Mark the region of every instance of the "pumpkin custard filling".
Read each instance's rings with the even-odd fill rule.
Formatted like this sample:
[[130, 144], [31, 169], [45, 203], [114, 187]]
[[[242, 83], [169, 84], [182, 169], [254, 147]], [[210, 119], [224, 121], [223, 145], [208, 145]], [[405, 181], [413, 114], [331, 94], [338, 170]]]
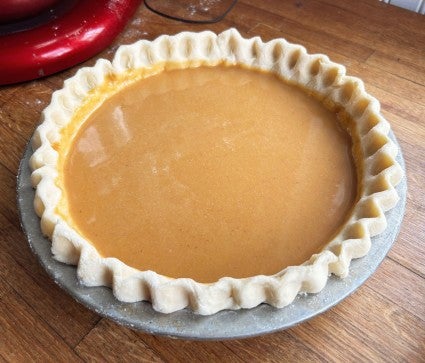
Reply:
[[322, 249], [339, 231], [347, 219], [358, 196], [357, 161], [348, 122], [339, 121], [337, 114], [300, 88], [289, 85], [276, 75], [242, 67], [219, 65], [220, 66], [167, 70], [132, 83], [109, 97], [72, 132], [72, 124], [66, 129], [73, 137], [64, 137], [60, 148], [67, 151], [59, 161], [59, 181], [64, 189], [57, 213], [67, 216], [68, 223], [95, 248], [102, 257], [114, 257], [141, 271], [151, 270], [172, 278], [189, 278], [209, 284], [225, 277], [242, 278], [259, 275], [274, 275], [289, 266], [300, 265]]

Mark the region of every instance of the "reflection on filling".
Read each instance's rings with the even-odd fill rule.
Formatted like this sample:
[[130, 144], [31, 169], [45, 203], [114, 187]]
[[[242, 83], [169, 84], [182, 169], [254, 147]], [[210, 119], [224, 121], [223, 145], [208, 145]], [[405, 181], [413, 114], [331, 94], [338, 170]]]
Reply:
[[152, 270], [171, 277], [189, 277], [201, 282], [212, 282], [224, 276], [239, 278], [262, 274], [275, 274], [287, 266], [303, 263], [320, 250], [340, 228], [352, 206], [356, 196], [356, 174], [351, 151], [351, 139], [339, 124], [335, 115], [301, 90], [287, 85], [273, 75], [235, 67], [218, 66], [168, 71], [139, 81], [107, 99], [81, 127], [73, 141], [64, 164], [63, 176], [69, 213], [75, 228], [105, 257], [117, 257], [128, 265], [143, 270]]

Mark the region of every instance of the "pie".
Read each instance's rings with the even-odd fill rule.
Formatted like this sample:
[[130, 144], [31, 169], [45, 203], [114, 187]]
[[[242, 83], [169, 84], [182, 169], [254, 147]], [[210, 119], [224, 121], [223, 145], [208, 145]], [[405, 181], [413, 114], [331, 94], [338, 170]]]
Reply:
[[299, 292], [317, 293], [325, 286], [329, 275], [347, 276], [351, 259], [364, 256], [370, 248], [371, 238], [386, 229], [385, 212], [396, 205], [399, 197], [394, 187], [404, 175], [395, 159], [398, 149], [388, 136], [390, 126], [381, 115], [378, 101], [366, 93], [362, 81], [345, 75], [344, 67], [332, 62], [324, 55], [309, 55], [303, 47], [278, 39], [265, 43], [259, 38], [245, 39], [233, 28], [218, 35], [211, 32], [192, 33], [186, 32], [120, 47], [112, 63], [101, 58], [92, 68], [83, 68], [65, 82], [64, 88], [54, 93], [33, 138], [32, 181], [36, 189], [34, 207], [41, 220], [41, 231], [51, 239], [53, 256], [61, 262], [78, 265], [77, 274], [82, 283], [89, 286], [110, 286], [116, 298], [124, 302], [151, 301], [154, 310], [168, 313], [188, 307], [197, 313], [207, 315], [226, 309], [252, 308], [264, 302], [279, 308], [290, 304]]

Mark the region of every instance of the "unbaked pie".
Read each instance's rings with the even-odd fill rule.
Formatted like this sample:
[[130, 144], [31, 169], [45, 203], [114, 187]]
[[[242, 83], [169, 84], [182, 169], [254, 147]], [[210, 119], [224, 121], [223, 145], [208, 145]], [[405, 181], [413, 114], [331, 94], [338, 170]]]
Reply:
[[57, 260], [76, 265], [79, 279], [87, 286], [111, 286], [117, 299], [128, 302], [150, 300], [155, 310], [167, 313], [188, 307], [200, 314], [211, 314], [224, 309], [252, 308], [263, 302], [281, 308], [291, 303], [299, 292], [316, 293], [324, 287], [329, 274], [346, 277], [351, 259], [364, 256], [370, 248], [370, 238], [386, 229], [385, 212], [396, 205], [398, 196], [394, 186], [403, 178], [402, 170], [395, 160], [398, 149], [388, 136], [389, 125], [380, 114], [379, 102], [365, 92], [362, 80], [345, 75], [344, 67], [332, 62], [324, 55], [309, 55], [303, 47], [278, 39], [263, 44], [260, 38], [244, 39], [235, 29], [217, 35], [211, 32], [194, 33], [186, 32], [120, 47], [113, 61], [99, 60], [94, 67], [82, 69], [66, 81], [63, 89], [54, 93], [33, 138], [32, 181], [36, 191], [34, 203], [43, 231], [52, 241], [52, 253]]

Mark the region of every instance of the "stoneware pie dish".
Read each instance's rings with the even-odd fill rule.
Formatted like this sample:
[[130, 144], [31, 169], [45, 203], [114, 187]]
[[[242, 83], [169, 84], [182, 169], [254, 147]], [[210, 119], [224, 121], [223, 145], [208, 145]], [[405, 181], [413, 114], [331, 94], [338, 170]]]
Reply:
[[264, 43], [260, 38], [244, 39], [234, 28], [217, 35], [209, 31], [198, 33], [185, 32], [172, 36], [161, 36], [153, 41], [142, 40], [119, 48], [112, 62], [101, 59], [93, 67], [81, 69], [54, 94], [32, 139], [31, 178], [35, 191], [34, 207], [41, 220], [41, 231], [51, 239], [54, 259], [77, 266], [78, 279], [86, 286], [109, 286], [118, 300], [126, 302], [150, 301], [156, 311], [168, 313], [189, 307], [196, 313], [207, 315], [226, 309], [253, 308], [263, 302], [279, 308], [289, 305], [299, 293], [316, 293], [324, 288], [331, 273], [342, 278], [348, 276], [351, 259], [364, 257], [371, 247], [371, 237], [383, 232], [387, 225], [385, 212], [397, 205], [399, 197], [394, 188], [403, 177], [402, 169], [395, 159], [399, 149], [389, 137], [390, 126], [380, 113], [379, 101], [367, 94], [361, 80], [346, 75], [344, 67], [319, 54], [311, 55], [301, 46], [279, 39]]

